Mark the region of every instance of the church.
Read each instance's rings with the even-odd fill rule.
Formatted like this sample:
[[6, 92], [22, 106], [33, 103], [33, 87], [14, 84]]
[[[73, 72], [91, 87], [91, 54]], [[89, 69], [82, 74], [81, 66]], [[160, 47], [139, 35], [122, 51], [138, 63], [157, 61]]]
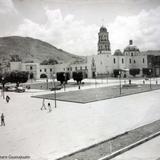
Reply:
[[111, 50], [109, 38], [109, 33], [106, 28], [107, 27], [102, 26], [99, 31], [98, 36], [98, 46], [97, 55], [89, 56], [87, 57], [88, 73], [88, 77], [100, 77], [104, 75], [114, 76], [113, 75], [114, 70], [123, 70], [127, 76], [131, 76], [129, 74], [129, 70], [132, 69], [140, 69], [140, 73], [136, 76], [142, 76], [142, 70], [143, 68], [147, 68], [147, 56], [142, 54], [138, 48], [133, 44], [133, 40], [129, 40], [129, 44], [125, 47], [123, 52], [121, 52], [118, 48], [112, 55]]

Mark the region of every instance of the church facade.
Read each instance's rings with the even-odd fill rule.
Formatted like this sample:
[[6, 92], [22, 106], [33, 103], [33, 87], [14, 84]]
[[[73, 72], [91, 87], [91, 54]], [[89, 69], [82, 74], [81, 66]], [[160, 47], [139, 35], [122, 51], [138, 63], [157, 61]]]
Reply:
[[103, 75], [108, 75], [113, 76], [114, 69], [115, 70], [121, 70], [126, 71], [127, 76], [131, 76], [129, 74], [129, 70], [132, 69], [140, 69], [140, 74], [136, 76], [142, 76], [142, 70], [143, 68], [147, 68], [147, 56], [142, 54], [138, 48], [134, 45], [132, 40], [130, 40], [128, 45], [126, 47], [122, 53], [118, 48], [114, 53], [115, 54], [111, 54], [110, 43], [109, 38], [109, 34], [106, 28], [102, 26], [99, 31], [98, 36], [98, 51], [97, 55], [89, 56], [87, 58], [87, 64], [89, 69], [88, 72], [88, 77], [100, 77]]

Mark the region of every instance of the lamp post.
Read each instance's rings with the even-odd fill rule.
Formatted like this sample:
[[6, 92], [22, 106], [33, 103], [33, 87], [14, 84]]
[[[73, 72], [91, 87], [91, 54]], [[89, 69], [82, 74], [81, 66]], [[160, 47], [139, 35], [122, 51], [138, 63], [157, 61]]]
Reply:
[[63, 74], [64, 78], [64, 92], [66, 88], [65, 89], [66, 85], [65, 87], [66, 79], [66, 73]]
[[119, 83], [120, 95], [121, 97], [121, 71], [119, 71]]
[[46, 80], [47, 84], [47, 91], [48, 89], [48, 76]]
[[149, 68], [150, 80], [150, 89], [152, 89], [151, 86], [151, 74], [152, 70], [150, 69]]
[[156, 86], [158, 83], [157, 77], [156, 76]]
[[108, 85], [108, 80], [109, 72], [107, 70], [107, 83]]
[[108, 83], [108, 74], [109, 76], [108, 66], [104, 67], [106, 68], [106, 72], [107, 80], [107, 85]]
[[54, 88], [54, 92], [55, 104], [55, 109], [57, 107], [56, 98], [56, 86], [55, 82], [56, 74], [53, 74], [53, 78]]
[[96, 79], [96, 71], [95, 74], [95, 89], [96, 87], [96, 82], [97, 84]]
[[3, 99], [5, 99], [4, 88], [4, 77], [2, 77], [2, 93]]

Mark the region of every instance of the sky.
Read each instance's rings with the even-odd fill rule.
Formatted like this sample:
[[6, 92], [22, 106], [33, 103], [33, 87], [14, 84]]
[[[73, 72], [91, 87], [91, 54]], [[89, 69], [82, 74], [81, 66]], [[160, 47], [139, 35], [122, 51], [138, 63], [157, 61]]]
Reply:
[[121, 49], [121, 52], [127, 46], [130, 39], [132, 39], [134, 43], [141, 51], [146, 50], [160, 49], [160, 0], [89, 0], [0, 0], [0, 37], [17, 35], [15, 36], [33, 37], [48, 42], [56, 47], [77, 55], [90, 55], [97, 54], [97, 50], [98, 34], [99, 30], [102, 25], [106, 27], [109, 33], [109, 38], [111, 45], [112, 55], [116, 49]]

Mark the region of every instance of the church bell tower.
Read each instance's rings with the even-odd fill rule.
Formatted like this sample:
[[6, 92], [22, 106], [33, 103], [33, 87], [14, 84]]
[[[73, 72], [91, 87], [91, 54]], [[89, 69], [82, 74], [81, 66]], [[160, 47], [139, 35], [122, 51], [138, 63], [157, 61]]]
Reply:
[[109, 33], [107, 31], [106, 27], [104, 27], [102, 26], [99, 31], [98, 36], [98, 54], [111, 54], [110, 46], [109, 37]]

